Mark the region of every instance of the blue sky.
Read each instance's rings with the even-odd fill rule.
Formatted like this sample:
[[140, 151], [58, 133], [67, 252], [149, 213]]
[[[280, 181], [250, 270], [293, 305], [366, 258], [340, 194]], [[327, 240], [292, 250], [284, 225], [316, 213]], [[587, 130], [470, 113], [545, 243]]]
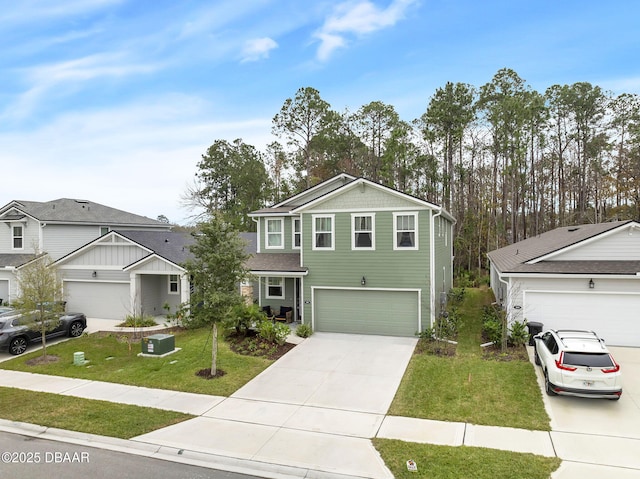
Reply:
[[178, 0], [0, 0], [0, 111], [1, 205], [15, 199], [44, 201], [62, 197], [83, 198], [154, 218], [161, 214], [183, 224], [190, 213], [181, 206], [181, 196], [192, 181], [201, 155], [216, 139], [240, 139], [261, 149], [272, 140], [271, 120], [286, 99], [302, 87], [313, 86], [336, 111], [354, 110], [374, 100], [393, 105], [404, 120], [410, 121], [424, 113], [430, 96], [448, 81], [484, 85], [501, 68], [511, 68], [541, 93], [550, 85], [586, 81], [616, 93], [640, 93], [640, 2], [589, 0], [536, 1], [492, 0]]

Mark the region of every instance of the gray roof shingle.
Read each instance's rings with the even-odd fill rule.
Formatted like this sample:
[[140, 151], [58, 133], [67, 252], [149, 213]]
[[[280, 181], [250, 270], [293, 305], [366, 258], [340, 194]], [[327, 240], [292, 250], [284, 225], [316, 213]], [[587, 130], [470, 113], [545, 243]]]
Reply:
[[25, 201], [14, 201], [2, 209], [7, 210], [7, 206], [14, 206], [23, 212], [35, 218], [40, 221], [52, 223], [74, 223], [116, 226], [130, 226], [143, 225], [149, 227], [157, 226], [168, 230], [169, 225], [150, 218], [120, 210], [89, 201], [65, 198], [45, 202]]
[[115, 232], [151, 250], [158, 255], [176, 264], [181, 265], [185, 263], [187, 259], [191, 257], [189, 246], [196, 241], [190, 233], [166, 231], [150, 231], [128, 230], [116, 230]]
[[247, 265], [250, 270], [257, 273], [262, 272], [303, 273], [307, 272], [307, 268], [300, 266], [300, 253], [260, 253], [253, 256], [248, 260]]
[[504, 273], [509, 272], [532, 273], [536, 272], [545, 273], [577, 273], [626, 274], [621, 271], [633, 268], [632, 262], [620, 261], [542, 261], [535, 264], [525, 264], [528, 262], [620, 227], [631, 222], [632, 220], [603, 223], [561, 227], [493, 251], [488, 253], [488, 257], [498, 270]]

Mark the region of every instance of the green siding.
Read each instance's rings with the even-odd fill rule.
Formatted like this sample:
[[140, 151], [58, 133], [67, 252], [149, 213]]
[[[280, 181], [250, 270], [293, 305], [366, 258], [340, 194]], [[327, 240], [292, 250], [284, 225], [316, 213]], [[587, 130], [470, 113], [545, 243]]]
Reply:
[[[260, 233], [258, 239], [260, 247], [260, 251], [263, 253], [290, 253], [299, 252], [300, 248], [294, 250], [292, 244], [293, 240], [292, 225], [294, 217], [286, 216], [274, 216], [260, 217]], [[267, 224], [266, 219], [282, 218], [284, 225], [284, 248], [280, 249], [265, 249]]]
[[397, 336], [414, 336], [418, 329], [418, 293], [414, 291], [388, 291], [365, 289], [360, 290], [349, 290], [315, 289], [314, 294], [315, 309], [314, 322], [314, 328], [318, 331], [348, 333], [390, 335]]
[[351, 212], [336, 212], [334, 232], [335, 236], [335, 251], [320, 251], [312, 249], [312, 212], [303, 214], [303, 231], [307, 233], [303, 237], [303, 263], [308, 269], [308, 274], [304, 280], [304, 322], [310, 321], [311, 315], [311, 286], [340, 287], [359, 287], [363, 276], [366, 280], [366, 288], [421, 289], [421, 298], [422, 328], [427, 327], [430, 317], [430, 209], [418, 210], [418, 242], [419, 250], [402, 250], [398, 251], [393, 249], [393, 211], [375, 211], [375, 250], [351, 250]]
[[382, 208], [396, 208], [401, 209], [412, 208], [416, 208], [416, 203], [405, 198], [380, 189], [375, 187], [367, 186], [362, 187], [356, 185], [337, 195], [320, 202], [313, 209], [325, 211], [336, 211], [348, 209], [354, 209], [371, 208], [372, 211]]

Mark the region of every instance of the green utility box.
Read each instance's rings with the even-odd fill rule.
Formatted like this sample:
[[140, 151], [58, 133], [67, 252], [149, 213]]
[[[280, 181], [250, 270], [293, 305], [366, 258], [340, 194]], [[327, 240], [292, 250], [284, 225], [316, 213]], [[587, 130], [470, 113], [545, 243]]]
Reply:
[[141, 345], [143, 354], [156, 355], [161, 355], [172, 352], [175, 348], [175, 339], [174, 335], [166, 334], [154, 334], [142, 339]]

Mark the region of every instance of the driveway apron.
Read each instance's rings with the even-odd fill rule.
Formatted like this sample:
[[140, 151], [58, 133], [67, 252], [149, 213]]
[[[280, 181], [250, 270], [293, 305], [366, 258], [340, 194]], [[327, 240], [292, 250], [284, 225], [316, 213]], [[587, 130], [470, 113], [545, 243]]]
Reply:
[[197, 418], [134, 438], [140, 441], [251, 460], [360, 477], [383, 478], [393, 477], [369, 440], [376, 434], [393, 399], [417, 342], [416, 338], [410, 338], [322, 333], [315, 333], [231, 396]]

